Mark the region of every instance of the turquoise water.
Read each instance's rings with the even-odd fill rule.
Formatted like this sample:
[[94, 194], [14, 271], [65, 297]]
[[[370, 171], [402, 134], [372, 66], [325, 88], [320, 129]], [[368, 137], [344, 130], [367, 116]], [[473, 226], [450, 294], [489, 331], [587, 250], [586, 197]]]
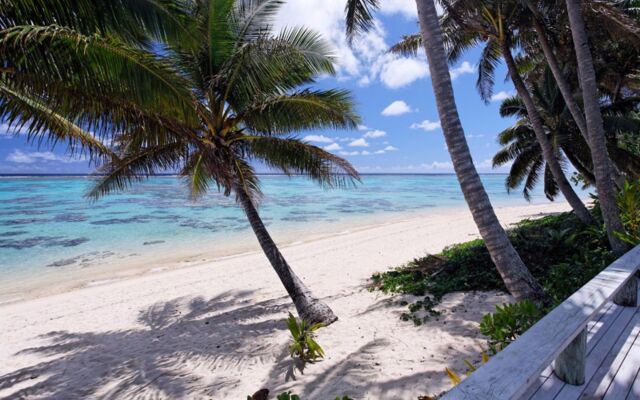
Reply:
[[[0, 177], [0, 283], [18, 280], [54, 269], [89, 268], [125, 260], [176, 253], [176, 249], [186, 249], [195, 253], [221, 251], [246, 244], [257, 248], [243, 213], [231, 199], [214, 192], [196, 202], [190, 200], [182, 181], [175, 177], [157, 177], [134, 187], [127, 192], [106, 197], [95, 203], [82, 197], [92, 181], [87, 177]], [[362, 221], [371, 216], [381, 216], [422, 210], [465, 206], [457, 181], [453, 175], [370, 175], [354, 190], [325, 190], [301, 177], [262, 176], [264, 197], [260, 206], [261, 215], [277, 239], [287, 232], [298, 232], [301, 237], [318, 231], [318, 226], [337, 225], [354, 220]], [[504, 187], [504, 175], [487, 175], [482, 178], [495, 205], [526, 203], [518, 192], [508, 195]], [[532, 202], [547, 201], [539, 193]]]

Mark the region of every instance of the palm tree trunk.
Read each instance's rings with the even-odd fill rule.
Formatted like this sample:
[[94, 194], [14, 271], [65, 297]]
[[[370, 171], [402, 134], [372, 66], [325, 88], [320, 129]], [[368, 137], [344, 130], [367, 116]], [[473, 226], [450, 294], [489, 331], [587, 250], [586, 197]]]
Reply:
[[615, 232], [625, 232], [621, 221], [616, 201], [611, 172], [612, 170], [607, 150], [603, 121], [598, 100], [597, 87], [594, 66], [582, 15], [581, 1], [575, 0], [566, 0], [569, 19], [577, 60], [579, 78], [582, 90], [588, 136], [588, 141], [593, 161], [596, 186], [601, 206], [602, 214], [607, 231], [610, 244], [614, 253], [621, 256], [627, 249], [627, 245], [615, 235]]
[[[589, 143], [588, 132], [584, 115], [581, 109], [573, 95], [573, 91], [560, 66], [557, 58], [552, 47], [547, 38], [545, 29], [537, 16], [537, 11], [531, 1], [527, 1], [529, 8], [534, 13], [533, 24], [538, 39], [550, 69], [552, 73], [567, 107], [584, 139]], [[622, 179], [620, 172], [613, 165], [612, 172], [615, 174], [614, 179], [616, 182]]]
[[243, 187], [236, 184], [235, 191], [239, 201], [243, 209], [263, 251], [277, 274], [292, 300], [296, 308], [299, 317], [310, 323], [321, 323], [328, 325], [334, 322], [338, 319], [329, 306], [314, 297], [310, 291], [292, 270], [271, 237], [259, 215], [252, 201]]
[[432, 83], [444, 135], [457, 177], [467, 204], [494, 263], [508, 290], [517, 300], [530, 299], [540, 302], [546, 301], [547, 297], [539, 284], [531, 274], [510, 242], [493, 209], [473, 162], [460, 121], [454, 96], [439, 21], [433, 0], [416, 0], [423, 42], [429, 61]]
[[528, 116], [534, 131], [537, 140], [541, 148], [543, 156], [560, 190], [580, 220], [584, 223], [590, 225], [596, 222], [582, 201], [577, 195], [566, 177], [555, 154], [553, 147], [547, 136], [542, 123], [542, 120], [531, 97], [527, 88], [518, 71], [507, 40], [503, 40], [501, 46], [504, 58], [508, 68], [509, 74], [519, 96], [522, 100], [526, 108]]
[[[582, 136], [588, 141], [588, 135], [584, 116], [579, 106], [574, 97], [570, 86], [562, 70], [550, 44], [547, 39], [545, 30], [537, 17], [533, 17], [533, 24], [536, 34], [546, 59], [567, 107], [571, 114]], [[530, 4], [530, 8], [534, 7]]]

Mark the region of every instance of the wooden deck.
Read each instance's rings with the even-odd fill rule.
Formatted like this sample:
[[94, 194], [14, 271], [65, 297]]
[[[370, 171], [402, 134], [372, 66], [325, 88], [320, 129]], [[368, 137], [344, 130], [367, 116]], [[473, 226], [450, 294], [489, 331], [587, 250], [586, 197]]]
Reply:
[[557, 400], [584, 399], [640, 400], [640, 307], [622, 307], [609, 302], [588, 324], [586, 368], [585, 372], [586, 384], [575, 386], [564, 383], [553, 373], [552, 366], [545, 369], [537, 382], [532, 385], [523, 397], [534, 400], [551, 399]]

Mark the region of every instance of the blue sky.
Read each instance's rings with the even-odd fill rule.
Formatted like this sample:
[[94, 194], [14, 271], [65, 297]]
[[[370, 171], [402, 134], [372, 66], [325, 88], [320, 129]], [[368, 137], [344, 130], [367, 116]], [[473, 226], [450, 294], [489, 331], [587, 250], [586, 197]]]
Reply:
[[[413, 33], [417, 28], [414, 0], [382, 0], [376, 29], [360, 38], [350, 48], [344, 39], [343, 14], [345, 0], [290, 0], [280, 12], [277, 23], [278, 27], [304, 24], [320, 32], [334, 46], [338, 64], [338, 76], [319, 79], [318, 86], [323, 88], [338, 87], [353, 91], [364, 124], [356, 131], [325, 131], [301, 132], [300, 136], [312, 143], [323, 147], [346, 158], [362, 173], [442, 173], [453, 172], [440, 127], [424, 53], [415, 58], [407, 58], [390, 55], [385, 51], [404, 34]], [[475, 163], [481, 172], [505, 172], [491, 169], [490, 159], [499, 147], [495, 135], [514, 122], [498, 115], [499, 99], [513, 92], [512, 86], [505, 81], [506, 71], [501, 65], [496, 74], [496, 100], [486, 105], [481, 101], [475, 87], [479, 49], [474, 49], [463, 56], [459, 63], [451, 67], [456, 100]], [[83, 173], [92, 170], [85, 160], [69, 158], [65, 153], [63, 146], [53, 149], [25, 144], [25, 137], [7, 132], [7, 126], [0, 123], [0, 173]]]

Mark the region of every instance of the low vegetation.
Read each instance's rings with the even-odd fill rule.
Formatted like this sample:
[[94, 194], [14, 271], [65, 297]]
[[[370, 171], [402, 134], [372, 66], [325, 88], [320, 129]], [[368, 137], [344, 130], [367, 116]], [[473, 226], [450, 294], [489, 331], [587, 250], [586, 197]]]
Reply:
[[[605, 230], [585, 225], [572, 213], [564, 213], [535, 219], [527, 219], [520, 222], [509, 231], [510, 240], [535, 277], [541, 282], [553, 301], [552, 307], [560, 303], [616, 259], [610, 250]], [[401, 319], [420, 325], [430, 318], [440, 316], [436, 307], [445, 294], [459, 291], [490, 290], [507, 291], [482, 240], [478, 239], [446, 247], [440, 254], [424, 256], [387, 272], [377, 273], [372, 276], [370, 289], [389, 293], [414, 295], [421, 298], [413, 302], [402, 301], [401, 305], [407, 305], [407, 311], [401, 315]], [[489, 321], [485, 321], [486, 333], [495, 345], [506, 345], [544, 314], [545, 309], [536, 314], [529, 304], [525, 303], [515, 306], [506, 306], [494, 313], [493, 329]], [[618, 204], [626, 232], [618, 232], [619, 237], [632, 246], [640, 243], [640, 181], [633, 183], [626, 183], [618, 195]], [[600, 216], [598, 201], [594, 198], [593, 216]], [[521, 324], [522, 312], [527, 312], [528, 323]]]
[[324, 325], [320, 323], [310, 324], [303, 320], [297, 320], [290, 312], [289, 314], [287, 325], [292, 337], [290, 345], [290, 353], [292, 357], [296, 357], [303, 362], [312, 362], [324, 357], [324, 351], [320, 345], [315, 340], [314, 332]]
[[[610, 253], [605, 232], [583, 225], [571, 212], [522, 221], [509, 231], [511, 241], [535, 277], [541, 282], [556, 304], [562, 301], [614, 260], [614, 256]], [[507, 291], [493, 264], [483, 241], [479, 239], [446, 247], [441, 253], [416, 259], [393, 270], [372, 275], [371, 290], [380, 290], [386, 293], [409, 294], [422, 297], [413, 303], [403, 302], [408, 308], [401, 318], [405, 320], [411, 320], [418, 325], [438, 314], [436, 307], [445, 294], [460, 291], [487, 290]]]

